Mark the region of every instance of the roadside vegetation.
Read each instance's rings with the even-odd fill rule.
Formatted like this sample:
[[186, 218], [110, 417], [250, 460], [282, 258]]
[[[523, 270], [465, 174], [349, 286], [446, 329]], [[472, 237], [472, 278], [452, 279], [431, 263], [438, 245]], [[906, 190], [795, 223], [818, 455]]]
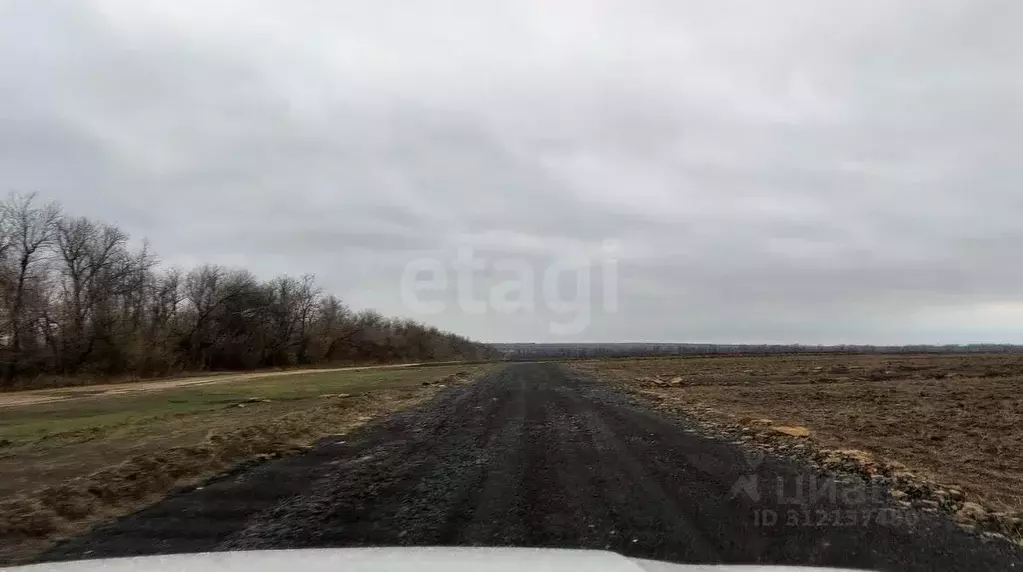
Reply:
[[0, 203], [0, 389], [79, 384], [89, 381], [147, 378], [192, 372], [301, 366], [460, 360], [477, 360], [489, 356], [489, 348], [461, 337], [409, 320], [387, 318], [372, 310], [353, 311], [335, 296], [323, 293], [310, 274], [299, 277], [281, 276], [264, 282], [246, 270], [204, 265], [191, 269], [163, 268], [147, 244], [131, 249], [128, 235], [116, 226], [64, 213], [57, 203], [42, 204], [35, 195], [12, 195]]
[[246, 462], [299, 452], [324, 436], [344, 434], [378, 416], [425, 401], [445, 386], [469, 382], [489, 366], [483, 365], [440, 365], [436, 366], [309, 373], [245, 378], [203, 385], [169, 386], [161, 390], [77, 397], [54, 402], [1, 408], [0, 426], [0, 561], [10, 562], [36, 554], [62, 536], [80, 533], [93, 525], [151, 504], [175, 489], [196, 484]]
[[1023, 355], [801, 355], [779, 356], [613, 359], [571, 362], [574, 367], [596, 374], [666, 409], [703, 424], [703, 428], [772, 453], [802, 457], [829, 471], [849, 471], [890, 486], [896, 501], [925, 510], [946, 512], [968, 528], [1023, 541], [1023, 385]]

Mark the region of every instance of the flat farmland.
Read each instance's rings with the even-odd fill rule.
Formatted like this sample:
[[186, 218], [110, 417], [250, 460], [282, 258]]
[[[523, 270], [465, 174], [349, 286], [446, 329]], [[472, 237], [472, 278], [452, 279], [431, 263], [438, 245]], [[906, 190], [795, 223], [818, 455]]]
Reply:
[[[1018, 539], [1023, 501], [1023, 356], [999, 355], [809, 355], [799, 356], [614, 359], [573, 362], [574, 366], [656, 402], [660, 407], [729, 431], [741, 441], [761, 444], [779, 452], [813, 453], [837, 463], [853, 459], [871, 473], [879, 471], [897, 478], [913, 476], [929, 482], [939, 497], [910, 493], [906, 501], [955, 513], [968, 527], [986, 519], [1000, 520], [999, 530]], [[788, 440], [779, 446], [772, 437]]]

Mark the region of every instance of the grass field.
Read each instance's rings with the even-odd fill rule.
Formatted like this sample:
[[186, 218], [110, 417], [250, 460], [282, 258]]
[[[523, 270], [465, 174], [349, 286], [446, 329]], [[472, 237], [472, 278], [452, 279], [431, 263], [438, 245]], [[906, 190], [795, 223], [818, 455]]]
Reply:
[[326, 372], [260, 377], [208, 384], [98, 396], [83, 394], [71, 400], [0, 408], [0, 558], [8, 559], [37, 549], [58, 536], [77, 532], [96, 522], [131, 511], [155, 501], [174, 488], [195, 483], [253, 458], [294, 452], [324, 436], [346, 432], [376, 416], [417, 403], [448, 384], [466, 382], [486, 367], [475, 364], [395, 369]]
[[[915, 476], [933, 484], [930, 490], [964, 492], [964, 498], [907, 498], [924, 507], [934, 506], [961, 513], [965, 500], [985, 508], [980, 516], [1001, 519], [1018, 538], [1023, 532], [1023, 399], [1023, 355], [863, 355], [808, 355], [764, 357], [712, 357], [593, 360], [573, 364], [656, 401], [663, 407], [729, 430], [743, 440], [757, 442], [758, 436], [809, 433], [782, 447], [786, 451], [823, 450], [830, 464], [857, 458], [868, 472], [894, 468], [897, 478]], [[960, 514], [963, 521], [976, 521], [977, 514]], [[972, 513], [980, 511], [972, 504], [964, 505]]]

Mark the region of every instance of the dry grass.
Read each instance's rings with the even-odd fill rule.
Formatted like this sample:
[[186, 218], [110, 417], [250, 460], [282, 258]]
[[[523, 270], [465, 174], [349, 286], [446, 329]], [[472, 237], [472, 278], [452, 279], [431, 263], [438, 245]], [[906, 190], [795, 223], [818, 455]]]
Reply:
[[959, 486], [971, 499], [998, 511], [1017, 513], [1023, 509], [1023, 356], [1000, 355], [910, 356], [824, 356], [810, 356], [677, 358], [587, 361], [573, 365], [660, 399], [666, 407], [712, 421], [752, 426], [760, 424], [809, 428], [814, 447], [865, 451], [875, 458], [899, 462], [934, 481]]
[[2, 409], [0, 424], [0, 560], [11, 562], [38, 552], [58, 538], [83, 531], [98, 522], [135, 511], [179, 487], [195, 484], [249, 460], [293, 453], [327, 435], [342, 434], [379, 415], [416, 404], [428, 398], [446, 384], [467, 382], [487, 366], [443, 366], [385, 371], [379, 370], [315, 373], [296, 376], [279, 376], [177, 388], [166, 391], [107, 395], [100, 397]]

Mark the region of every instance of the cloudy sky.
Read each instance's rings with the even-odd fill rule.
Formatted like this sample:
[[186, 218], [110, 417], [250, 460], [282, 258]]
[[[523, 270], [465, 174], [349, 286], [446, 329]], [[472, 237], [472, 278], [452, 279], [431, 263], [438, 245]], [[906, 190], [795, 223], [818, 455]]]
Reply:
[[[1017, 249], [1023, 242], [1023, 70], [1022, 3], [1007, 1], [599, 1], [185, 1], [165, 2], [0, 0], [0, 186], [60, 200], [67, 211], [115, 222], [140, 239], [145, 236], [168, 266], [209, 262], [249, 268], [261, 276], [309, 273], [352, 305], [420, 318], [486, 341], [632, 341], [872, 343], [1023, 341], [1023, 269]], [[511, 292], [536, 308], [516, 311], [489, 301]], [[587, 298], [577, 296], [580, 273], [570, 266], [591, 267]], [[470, 274], [459, 251], [482, 268]]]

